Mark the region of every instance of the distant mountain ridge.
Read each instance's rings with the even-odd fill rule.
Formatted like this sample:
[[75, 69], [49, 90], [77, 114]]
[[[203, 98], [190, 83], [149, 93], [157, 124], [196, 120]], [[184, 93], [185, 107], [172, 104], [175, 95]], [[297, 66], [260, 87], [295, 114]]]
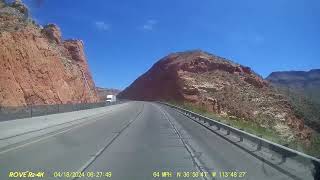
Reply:
[[319, 104], [320, 104], [320, 69], [313, 69], [309, 71], [289, 71], [273, 72], [265, 79], [275, 86], [284, 88], [288, 88], [296, 92], [304, 94], [307, 97], [313, 101]]

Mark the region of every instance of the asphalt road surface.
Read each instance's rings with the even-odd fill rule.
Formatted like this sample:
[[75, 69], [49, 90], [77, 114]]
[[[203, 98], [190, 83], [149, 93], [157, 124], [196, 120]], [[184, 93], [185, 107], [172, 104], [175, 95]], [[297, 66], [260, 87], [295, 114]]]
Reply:
[[[255, 180], [290, 179], [290, 177], [271, 167], [201, 126], [176, 111], [165, 106], [147, 102], [130, 102], [123, 106], [114, 106], [112, 111], [105, 115], [89, 123], [67, 129], [57, 133], [45, 135], [38, 139], [33, 139], [7, 151], [0, 152], [0, 180], [20, 178], [9, 178], [10, 173], [14, 176], [23, 176], [23, 172], [32, 172], [39, 176], [30, 179], [78, 179], [72, 176], [79, 176], [83, 179], [147, 180], [152, 179], [250, 179]], [[229, 175], [238, 177], [220, 177]]]

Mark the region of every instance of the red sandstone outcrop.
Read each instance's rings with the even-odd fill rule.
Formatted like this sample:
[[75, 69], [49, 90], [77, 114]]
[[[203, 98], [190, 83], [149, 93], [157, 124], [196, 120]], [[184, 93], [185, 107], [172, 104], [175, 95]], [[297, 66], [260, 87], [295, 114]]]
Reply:
[[191, 51], [187, 52], [170, 54], [153, 65], [153, 67], [137, 79], [127, 88], [117, 96], [124, 99], [145, 100], [154, 100], [171, 101], [188, 102], [201, 107], [205, 108], [209, 111], [225, 116], [234, 117], [259, 123], [262, 127], [273, 128], [286, 138], [293, 139], [298, 136], [301, 139], [309, 139], [311, 135], [310, 129], [304, 126], [304, 122], [295, 116], [291, 106], [283, 95], [277, 94], [269, 84], [249, 68], [232, 62], [226, 59], [219, 57], [200, 51]]
[[55, 25], [51, 24], [42, 28], [29, 19], [26, 19], [24, 6], [20, 4], [5, 5], [0, 6], [0, 106], [15, 106], [35, 104], [77, 103], [86, 102], [94, 102], [98, 101], [94, 83], [90, 73], [83, 49], [83, 42], [78, 40], [62, 40], [59, 28]]

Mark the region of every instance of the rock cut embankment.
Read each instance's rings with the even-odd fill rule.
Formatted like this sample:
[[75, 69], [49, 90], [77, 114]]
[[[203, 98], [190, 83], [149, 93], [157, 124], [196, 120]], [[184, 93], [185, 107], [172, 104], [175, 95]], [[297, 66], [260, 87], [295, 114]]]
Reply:
[[39, 104], [76, 103], [85, 103], [98, 101], [94, 83], [90, 72], [88, 66], [84, 51], [84, 43], [80, 40], [63, 40], [58, 26], [51, 24], [42, 27], [36, 24], [32, 19], [28, 18], [28, 11], [26, 7], [18, 1], [11, 4], [7, 4], [2, 1], [0, 3], [0, 106], [15, 106]]

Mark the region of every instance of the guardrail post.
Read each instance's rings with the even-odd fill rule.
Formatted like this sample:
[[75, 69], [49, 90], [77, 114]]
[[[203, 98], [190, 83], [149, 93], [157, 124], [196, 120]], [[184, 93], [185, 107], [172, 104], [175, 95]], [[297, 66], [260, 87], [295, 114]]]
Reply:
[[[229, 128], [225, 129], [227, 130], [227, 134], [225, 135], [230, 135], [230, 129]], [[227, 123], [228, 127], [229, 126], [231, 125]]]
[[284, 154], [282, 154], [282, 158], [280, 163], [284, 163], [286, 160], [287, 156]]
[[219, 129], [220, 131], [220, 126], [218, 125], [216, 125], [218, 131]]
[[[286, 162], [287, 155], [284, 153], [282, 153], [281, 162], [279, 163], [283, 163]], [[288, 147], [289, 145], [290, 144], [285, 144], [282, 146]]]
[[[260, 151], [262, 147], [262, 141], [260, 139], [257, 146], [257, 151]], [[262, 138], [262, 135], [257, 136], [261, 138]]]
[[238, 141], [243, 142], [243, 137], [242, 136], [238, 137], [241, 139]]
[[227, 134], [225, 135], [230, 135], [230, 131], [231, 130], [227, 129]]
[[[242, 142], [243, 142], [243, 138], [240, 134], [239, 136], [239, 141]], [[241, 128], [239, 129], [243, 131], [243, 129]]]
[[257, 151], [260, 151], [262, 146], [261, 140], [259, 140], [257, 148]]

